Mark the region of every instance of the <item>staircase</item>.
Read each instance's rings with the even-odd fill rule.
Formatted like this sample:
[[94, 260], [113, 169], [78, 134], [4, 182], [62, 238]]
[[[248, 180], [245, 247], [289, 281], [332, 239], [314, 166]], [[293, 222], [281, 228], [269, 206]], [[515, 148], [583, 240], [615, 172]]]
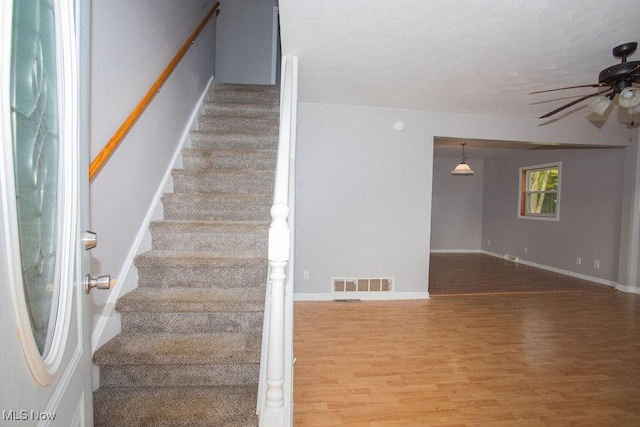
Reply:
[[152, 250], [138, 256], [135, 261], [139, 276], [139, 287], [119, 299], [116, 307], [121, 316], [123, 331], [95, 352], [94, 361], [100, 368], [100, 387], [94, 394], [95, 426], [257, 426], [256, 404], [267, 267], [267, 239], [273, 190], [278, 132], [279, 88], [272, 86], [218, 84], [213, 88], [198, 120], [198, 130], [191, 133], [191, 147], [183, 150], [183, 169], [173, 170], [174, 192], [163, 196], [164, 219], [151, 223]]

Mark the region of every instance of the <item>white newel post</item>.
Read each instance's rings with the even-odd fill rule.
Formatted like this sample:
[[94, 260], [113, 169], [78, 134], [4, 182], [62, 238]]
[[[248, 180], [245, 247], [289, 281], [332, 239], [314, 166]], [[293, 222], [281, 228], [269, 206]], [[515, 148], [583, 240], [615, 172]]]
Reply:
[[284, 392], [283, 387], [285, 366], [284, 351], [285, 345], [284, 341], [285, 323], [285, 291], [286, 269], [289, 258], [290, 232], [287, 221], [289, 210], [285, 203], [275, 203], [271, 209], [272, 221], [269, 231], [269, 243], [268, 254], [270, 269], [271, 293], [269, 302], [271, 307], [269, 322], [269, 340], [267, 360], [267, 386], [264, 416], [264, 426], [282, 426], [284, 422]]

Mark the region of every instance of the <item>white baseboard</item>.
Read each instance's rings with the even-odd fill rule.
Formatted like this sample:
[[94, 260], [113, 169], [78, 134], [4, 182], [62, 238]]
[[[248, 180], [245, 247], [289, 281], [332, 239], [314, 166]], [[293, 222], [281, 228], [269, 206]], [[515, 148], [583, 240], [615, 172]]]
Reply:
[[615, 287], [616, 290], [627, 293], [639, 294], [640, 296], [640, 287], [634, 286], [629, 286], [618, 284]]
[[196, 128], [198, 116], [215, 77], [211, 76], [194, 108], [190, 117], [183, 130], [180, 142], [175, 151], [172, 159], [158, 187], [144, 219], [140, 227], [121, 270], [117, 277], [119, 285], [112, 289], [92, 333], [92, 353], [114, 336], [121, 332], [120, 316], [115, 310], [116, 301], [122, 295], [136, 288], [138, 284], [137, 270], [133, 264], [135, 256], [151, 248], [150, 238], [148, 231], [150, 222], [158, 216], [161, 198], [168, 188], [172, 188], [171, 173], [181, 159], [182, 150], [190, 141], [190, 131]]
[[[529, 261], [518, 259], [518, 263], [529, 266], [549, 271], [584, 280], [593, 282], [604, 285], [613, 287], [618, 288], [619, 284], [615, 282], [609, 280], [586, 275], [562, 269], [541, 264], [536, 263]], [[487, 251], [482, 251], [482, 253], [488, 255], [500, 258], [504, 258], [504, 254], [499, 254]]]
[[431, 248], [430, 253], [482, 253], [482, 250], [478, 249], [432, 249]]
[[294, 301], [328, 301], [350, 299], [357, 299], [365, 301], [378, 301], [405, 300], [426, 299], [430, 298], [428, 292], [336, 292], [330, 293], [294, 293]]

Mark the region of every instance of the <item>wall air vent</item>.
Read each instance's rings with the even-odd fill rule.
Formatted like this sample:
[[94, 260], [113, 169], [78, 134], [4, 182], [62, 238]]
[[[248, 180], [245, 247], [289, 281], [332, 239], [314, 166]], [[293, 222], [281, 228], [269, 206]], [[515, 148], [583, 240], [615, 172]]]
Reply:
[[393, 278], [332, 278], [332, 292], [391, 292], [393, 289]]

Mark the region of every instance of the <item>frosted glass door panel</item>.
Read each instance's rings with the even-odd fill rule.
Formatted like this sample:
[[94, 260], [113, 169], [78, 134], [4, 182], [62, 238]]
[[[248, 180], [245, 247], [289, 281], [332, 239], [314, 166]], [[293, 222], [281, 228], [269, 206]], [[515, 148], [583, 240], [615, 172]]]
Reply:
[[53, 6], [49, 0], [21, 0], [14, 3], [14, 30], [12, 44], [11, 107], [19, 230], [23, 285], [34, 336], [41, 355], [45, 356], [49, 348], [56, 320], [59, 280], [57, 280], [58, 204], [59, 167], [58, 112], [55, 31]]

